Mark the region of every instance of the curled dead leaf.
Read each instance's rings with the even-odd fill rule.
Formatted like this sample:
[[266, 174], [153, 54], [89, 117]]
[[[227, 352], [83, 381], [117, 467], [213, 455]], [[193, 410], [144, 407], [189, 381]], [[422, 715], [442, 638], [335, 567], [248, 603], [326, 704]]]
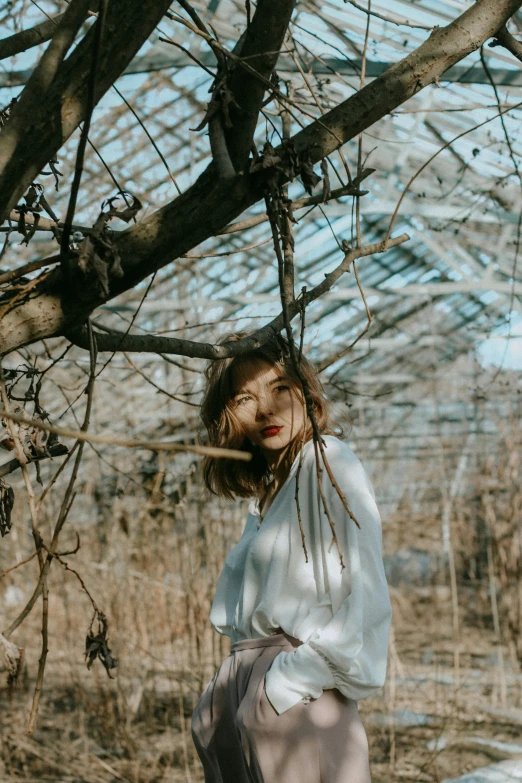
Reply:
[[11, 520], [11, 514], [14, 503], [14, 490], [0, 477], [0, 535], [3, 537], [9, 533], [12, 525]]
[[118, 659], [112, 656], [107, 637], [108, 625], [106, 615], [101, 612], [96, 612], [96, 617], [98, 624], [97, 633], [94, 633], [91, 626], [88, 632], [86, 639], [85, 657], [87, 662], [87, 668], [90, 669], [96, 658], [99, 658], [107, 672], [108, 676], [111, 677], [110, 670], [118, 666]]

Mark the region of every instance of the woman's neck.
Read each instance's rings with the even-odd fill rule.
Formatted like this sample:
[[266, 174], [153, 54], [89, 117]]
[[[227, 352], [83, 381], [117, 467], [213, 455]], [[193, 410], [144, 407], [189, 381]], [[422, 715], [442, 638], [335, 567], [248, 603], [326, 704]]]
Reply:
[[285, 481], [288, 475], [290, 468], [288, 461], [288, 447], [280, 452], [274, 453], [272, 452], [266, 455], [266, 459], [273, 476], [276, 486], [279, 485]]

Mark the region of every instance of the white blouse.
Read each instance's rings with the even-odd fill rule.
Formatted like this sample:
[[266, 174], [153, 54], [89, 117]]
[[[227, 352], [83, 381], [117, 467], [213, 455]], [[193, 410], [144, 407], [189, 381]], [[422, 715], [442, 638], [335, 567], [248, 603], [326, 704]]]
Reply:
[[308, 559], [304, 553], [295, 497], [296, 477], [300, 458], [298, 454], [285, 481], [261, 521], [257, 500], [251, 501], [245, 528], [239, 541], [228, 554], [218, 582], [210, 614], [211, 625], [234, 641], [273, 634], [278, 627], [304, 643], [294, 651], [279, 651], [266, 674], [265, 687], [267, 696], [277, 713], [281, 714], [297, 703], [319, 697], [324, 689], [337, 687], [344, 696], [357, 700], [367, 697], [381, 687], [385, 681], [391, 607], [382, 558], [381, 522], [373, 488], [360, 461], [348, 445], [334, 436], [323, 435], [326, 458], [349, 507], [359, 523], [360, 530], [349, 516], [320, 459], [322, 484], [330, 517], [333, 521], [345, 567], [341, 570], [339, 552], [332, 540], [332, 533], [318, 489], [313, 440], [303, 446], [303, 458], [298, 480], [300, 513]]

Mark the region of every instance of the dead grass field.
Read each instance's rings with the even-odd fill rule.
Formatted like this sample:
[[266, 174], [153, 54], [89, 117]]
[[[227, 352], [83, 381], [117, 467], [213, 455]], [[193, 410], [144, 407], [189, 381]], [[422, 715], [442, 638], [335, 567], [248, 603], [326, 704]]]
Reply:
[[[72, 529], [79, 530], [82, 547], [70, 560], [109, 619], [109, 641], [120, 663], [110, 680], [98, 660], [88, 672], [83, 657], [86, 631], [93, 613], [76, 577], [54, 563], [50, 579], [50, 649], [36, 733], [24, 735], [40, 651], [39, 604], [12, 638], [25, 652], [25, 666], [18, 688], [9, 693], [2, 676], [0, 781], [63, 781], [97, 783], [122, 780], [134, 783], [199, 783], [203, 777], [190, 735], [190, 714], [204, 686], [228, 651], [228, 640], [213, 632], [207, 620], [214, 589], [226, 552], [239, 537], [246, 513], [244, 504], [208, 503], [190, 468], [181, 502], [174, 503], [155, 474], [143, 487], [122, 485], [120, 479], [100, 493], [101, 475], [90, 475], [76, 501], [62, 548], [73, 540]], [[369, 735], [374, 783], [401, 781], [443, 781], [500, 758], [512, 758], [522, 735], [522, 677], [513, 647], [504, 633], [500, 642], [493, 621], [487, 576], [471, 578], [466, 570], [473, 543], [464, 535], [465, 502], [453, 511], [464, 527], [456, 527], [454, 543], [458, 593], [459, 637], [455, 638], [455, 600], [446, 566], [426, 584], [403, 582], [390, 586], [394, 608], [394, 628], [385, 689], [358, 705]], [[440, 513], [410, 519], [406, 529], [403, 509], [384, 526], [385, 551], [389, 554], [407, 546], [435, 555], [440, 548]], [[35, 582], [37, 568], [34, 561], [3, 578], [2, 628], [19, 613]], [[2, 542], [0, 566], [3, 570], [32, 553], [22, 492], [15, 505], [13, 531]], [[504, 624], [503, 605], [499, 594], [500, 619]], [[45, 512], [52, 519], [52, 503]]]

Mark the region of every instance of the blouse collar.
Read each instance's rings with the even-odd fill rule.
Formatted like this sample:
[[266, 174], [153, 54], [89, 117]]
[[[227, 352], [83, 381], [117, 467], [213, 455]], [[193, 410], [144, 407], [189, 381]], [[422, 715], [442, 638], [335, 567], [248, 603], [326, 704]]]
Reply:
[[[277, 494], [275, 500], [279, 498], [279, 496], [285, 489], [290, 480], [297, 470], [300, 459], [300, 452], [298, 452], [290, 468], [288, 476]], [[260, 520], [261, 516], [259, 508], [260, 504], [259, 498], [255, 497], [250, 500], [248, 507], [248, 512]], [[303, 458], [305, 452], [313, 441], [309, 440], [303, 447]]]

